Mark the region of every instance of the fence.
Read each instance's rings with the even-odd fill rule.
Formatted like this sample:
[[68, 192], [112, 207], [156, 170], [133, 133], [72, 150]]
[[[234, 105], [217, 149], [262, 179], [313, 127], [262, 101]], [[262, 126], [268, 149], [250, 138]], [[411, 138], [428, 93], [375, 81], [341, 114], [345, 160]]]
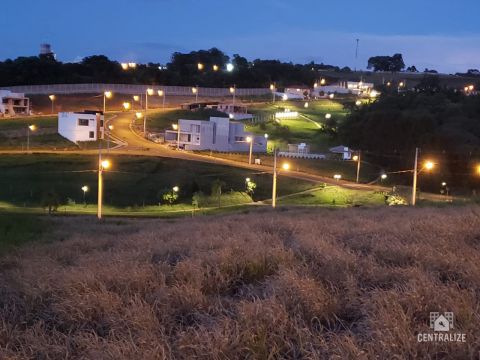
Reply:
[[[123, 94], [136, 95], [145, 93], [148, 88], [152, 89], [156, 92], [162, 89], [167, 96], [193, 96], [192, 87], [180, 86], [139, 85], [119, 84], [54, 84], [52, 85], [39, 85], [17, 86], [6, 87], [2, 88], [15, 92], [33, 95], [70, 94], [79, 94], [102, 93], [105, 91], [111, 91], [115, 93]], [[198, 96], [205, 97], [218, 97], [233, 96], [230, 92], [229, 88], [208, 88], [198, 87]], [[261, 96], [271, 94], [271, 90], [267, 88], [236, 88], [236, 96]]]

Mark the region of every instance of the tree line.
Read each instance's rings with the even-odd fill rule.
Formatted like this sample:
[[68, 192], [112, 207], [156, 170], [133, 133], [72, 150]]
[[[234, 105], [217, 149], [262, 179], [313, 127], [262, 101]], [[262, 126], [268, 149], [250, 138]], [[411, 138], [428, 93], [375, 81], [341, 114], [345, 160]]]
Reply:
[[[65, 63], [58, 61], [51, 55], [45, 55], [26, 57], [19, 57], [14, 60], [8, 59], [0, 63], [0, 86], [71, 83], [113, 83], [191, 86], [196, 85], [208, 87], [227, 87], [235, 84], [240, 87], [267, 87], [274, 81], [278, 87], [296, 84], [312, 86], [318, 80], [320, 71], [351, 72], [349, 68], [340, 68], [336, 66], [312, 63], [304, 64], [297, 64], [275, 60], [267, 60], [257, 59], [252, 62], [237, 54], [230, 57], [217, 48], [206, 50], [193, 51], [189, 53], [175, 52], [166, 67], [158, 63], [139, 64], [134, 67], [123, 69], [120, 63], [112, 60], [103, 55], [96, 55], [85, 57], [82, 61], [74, 63]], [[227, 64], [233, 65], [233, 71], [226, 71]]]

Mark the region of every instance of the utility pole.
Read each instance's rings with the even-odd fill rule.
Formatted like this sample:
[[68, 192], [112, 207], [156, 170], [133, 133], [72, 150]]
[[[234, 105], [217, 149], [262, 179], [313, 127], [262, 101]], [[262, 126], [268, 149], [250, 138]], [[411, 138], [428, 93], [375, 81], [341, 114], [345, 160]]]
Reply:
[[146, 125], [147, 119], [148, 103], [148, 90], [147, 88], [145, 95], [145, 106], [144, 123], [144, 137], [146, 137]]
[[411, 202], [412, 206], [415, 206], [416, 204], [416, 192], [417, 186], [418, 166], [418, 158], [419, 148], [417, 147], [415, 151], [415, 160], [414, 167], [413, 180], [412, 197]]
[[356, 40], [356, 44], [355, 59], [355, 71], [357, 71], [358, 59], [359, 43], [360, 39], [357, 38]]
[[274, 163], [273, 176], [272, 195], [272, 207], [275, 208], [276, 206], [277, 180], [277, 150], [278, 149], [274, 148]]
[[99, 147], [98, 168], [98, 198], [97, 213], [97, 217], [100, 221], [102, 219], [102, 215], [103, 189], [103, 176], [102, 159], [101, 146], [101, 142], [99, 142]]
[[356, 179], [356, 183], [359, 183], [360, 172], [361, 164], [361, 151], [358, 152], [357, 170]]

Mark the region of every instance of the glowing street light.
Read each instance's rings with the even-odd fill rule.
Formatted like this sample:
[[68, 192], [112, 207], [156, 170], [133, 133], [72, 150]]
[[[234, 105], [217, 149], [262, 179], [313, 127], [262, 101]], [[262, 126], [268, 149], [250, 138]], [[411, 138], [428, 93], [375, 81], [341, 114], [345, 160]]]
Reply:
[[308, 108], [309, 107], [309, 103], [307, 101], [306, 103], [305, 101], [304, 108]]
[[320, 82], [320, 83], [322, 86], [326, 84], [326, 81], [323, 77]]
[[287, 101], [289, 99], [287, 94], [285, 94], [282, 96], [282, 100], [284, 101]]
[[81, 187], [81, 189], [83, 192], [83, 199], [85, 206], [86, 204], [86, 194], [89, 190], [89, 187], [85, 185]]
[[158, 90], [158, 96], [163, 98], [162, 101], [162, 107], [165, 108], [166, 94], [165, 90]]
[[381, 176], [381, 180], [383, 180], [387, 179], [388, 175], [387, 177], [387, 174], [382, 174]]
[[272, 93], [272, 98], [273, 96], [272, 102], [275, 103], [275, 95], [276, 87], [275, 83], [272, 83], [269, 88], [270, 88], [270, 89]]
[[318, 86], [318, 84], [316, 81], [314, 84], [314, 88], [315, 90]]
[[431, 171], [434, 167], [435, 165], [433, 161], [427, 160], [424, 162], [423, 166], [420, 170], [419, 172], [418, 167], [418, 160], [419, 148], [416, 148], [415, 154], [415, 158], [413, 174], [413, 178], [412, 197], [411, 202], [412, 206], [416, 206], [416, 202], [417, 182], [418, 174], [423, 170]]
[[148, 103], [148, 96], [152, 96], [154, 94], [154, 90], [151, 88], [147, 88], [145, 92], [145, 103], [144, 122], [144, 130], [143, 128], [144, 137], [147, 137], [147, 121]]
[[250, 165], [252, 164], [252, 160], [253, 144], [254, 140], [252, 136], [247, 136], [246, 141], [246, 142], [250, 144], [249, 151], [249, 163]]
[[194, 95], [195, 95], [196, 99], [195, 101], [198, 102], [199, 90], [198, 84], [196, 87], [192, 87], [191, 90]]
[[141, 119], [143, 117], [143, 113], [141, 112], [136, 112], [135, 116], [136, 116], [137, 119]]
[[121, 63], [121, 65], [122, 69], [126, 71], [127, 69], [128, 71], [129, 65], [128, 63], [127, 63]]
[[[273, 174], [272, 195], [272, 208], [276, 208], [277, 188], [277, 150], [278, 149], [274, 148], [274, 159]], [[288, 171], [290, 168], [290, 164], [286, 163], [283, 163], [281, 167], [284, 171]]]
[[443, 182], [441, 183], [442, 187], [448, 186], [447, 185], [447, 183], [445, 182]]
[[[235, 107], [235, 103], [236, 91], [236, 85], [235, 85], [231, 87], [230, 86], [229, 91], [232, 95], [233, 99], [232, 98], [233, 103], [233, 107]], [[235, 111], [235, 108], [232, 110]]]
[[173, 192], [178, 193], [179, 191], [179, 187], [177, 186], [175, 186], [172, 188]]
[[128, 67], [134, 69], [137, 67], [137, 64], [133, 62], [129, 62], [131, 63], [128, 63]]
[[266, 139], [270, 138], [269, 137], [269, 136], [266, 132], [264, 135], [265, 140]]
[[356, 106], [361, 106], [362, 104], [363, 103], [359, 100], [358, 100], [355, 102]]
[[135, 102], [139, 102], [140, 98], [140, 96], [139, 95], [135, 95], [134, 94], [133, 99]]
[[32, 132], [36, 130], [37, 129], [36, 125], [32, 124], [28, 126], [27, 127], [27, 152], [31, 151], [30, 150], [30, 132]]
[[204, 64], [200, 63], [198, 63], [197, 66], [198, 70], [201, 71], [204, 69]]
[[98, 194], [97, 215], [98, 219], [100, 220], [102, 219], [103, 197], [103, 171], [107, 170], [111, 167], [111, 163], [110, 161], [106, 159], [102, 160], [101, 155], [101, 151], [99, 151], [99, 159], [98, 180]]
[[51, 112], [53, 115], [54, 111], [54, 103], [56, 99], [56, 96], [52, 94], [53, 95], [49, 95], [49, 98], [51, 102]]
[[329, 113], [328, 112], [325, 116], [325, 119], [331, 119], [332, 115]]
[[214, 66], [213, 64], [213, 71], [215, 71], [215, 72], [219, 70], [219, 66], [215, 64]]
[[181, 149], [180, 148], [180, 129], [181, 131], [179, 124], [172, 124], [172, 129], [176, 131], [177, 131], [177, 150]]
[[232, 72], [234, 69], [234, 65], [231, 63], [227, 63], [226, 68], [227, 72]]
[[335, 93], [334, 95], [333, 93], [329, 95], [330, 100], [331, 99], [334, 99], [335, 95]]
[[126, 111], [130, 110], [131, 106], [130, 102], [124, 102], [122, 105], [125, 111]]

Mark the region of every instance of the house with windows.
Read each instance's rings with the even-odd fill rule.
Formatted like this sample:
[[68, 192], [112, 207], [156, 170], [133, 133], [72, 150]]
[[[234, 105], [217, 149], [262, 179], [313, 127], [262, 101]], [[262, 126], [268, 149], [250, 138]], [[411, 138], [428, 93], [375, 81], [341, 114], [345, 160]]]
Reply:
[[81, 112], [62, 112], [58, 114], [58, 133], [69, 140], [75, 143], [87, 141], [94, 141], [104, 138], [104, 116], [102, 112], [94, 111], [85, 111]]
[[0, 116], [30, 115], [30, 102], [29, 98], [25, 97], [25, 94], [21, 93], [14, 93], [9, 90], [0, 90]]
[[167, 130], [165, 133], [165, 142], [177, 145], [177, 141], [180, 148], [187, 150], [210, 150], [222, 152], [247, 152], [250, 148], [249, 138], [253, 141], [252, 150], [255, 152], [266, 152], [267, 146], [267, 139], [263, 136], [258, 136], [251, 133], [245, 132], [244, 124], [236, 121], [232, 121], [228, 118], [212, 117], [208, 120], [189, 120], [181, 119], [178, 121], [177, 130]]

